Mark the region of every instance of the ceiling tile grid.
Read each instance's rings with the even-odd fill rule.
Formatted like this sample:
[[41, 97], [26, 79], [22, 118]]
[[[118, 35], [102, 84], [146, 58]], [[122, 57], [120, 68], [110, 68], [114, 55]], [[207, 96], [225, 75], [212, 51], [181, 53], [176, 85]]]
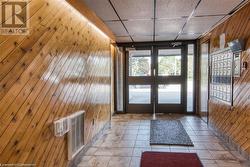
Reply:
[[135, 21], [124, 21], [125, 26], [127, 27], [128, 31], [131, 36], [148, 36], [153, 35], [153, 20], [137, 20]]
[[180, 40], [191, 40], [196, 39], [203, 34], [188, 34], [182, 33], [184, 34], [180, 34], [177, 39]]
[[114, 21], [110, 22], [105, 22], [106, 24], [116, 36], [127, 36], [129, 35], [124, 27], [120, 21]]
[[132, 36], [133, 40], [136, 42], [143, 42], [141, 41], [145, 42], [149, 41], [153, 41], [153, 36], [143, 36], [139, 35], [141, 36]]
[[156, 35], [155, 37], [156, 41], [172, 41], [176, 39], [174, 38], [176, 38], [178, 34], [166, 34], [164, 35]]
[[112, 8], [112, 7], [108, 1], [109, 0], [81, 0], [79, 1], [84, 1], [87, 6], [94, 11], [97, 15], [98, 16], [104, 21], [115, 20], [119, 20], [115, 12]]
[[128, 36], [117, 36], [116, 38], [117, 42], [121, 42], [119, 43], [124, 42], [132, 42], [131, 38]]
[[199, 1], [200, 0], [157, 0], [156, 9], [156, 18], [175, 18], [188, 17], [192, 12], [195, 8], [195, 7]]
[[229, 13], [234, 8], [244, 0], [202, 0], [201, 2], [195, 11], [194, 16], [211, 15], [225, 15]]
[[181, 18], [179, 19], [166, 19], [156, 20], [156, 35], [160, 35], [173, 34], [178, 34], [181, 30], [185, 23], [187, 19]]
[[207, 31], [220, 20], [224, 17], [222, 16], [211, 16], [209, 17], [194, 17], [190, 19], [184, 28], [183, 33], [191, 33], [189, 34], [197, 33], [195, 34], [199, 33], [201, 34]]
[[155, 13], [155, 18], [154, 15], [154, 0], [80, 0], [85, 2], [107, 25], [117, 37], [117, 42], [135, 42], [152, 41], [155, 39], [156, 41], [185, 40], [197, 39], [202, 34], [206, 32], [223, 18], [244, 0], [156, 0]]
[[125, 20], [140, 19], [152, 19], [153, 17], [154, 10], [153, 8], [154, 0], [111, 0], [111, 1], [120, 17]]

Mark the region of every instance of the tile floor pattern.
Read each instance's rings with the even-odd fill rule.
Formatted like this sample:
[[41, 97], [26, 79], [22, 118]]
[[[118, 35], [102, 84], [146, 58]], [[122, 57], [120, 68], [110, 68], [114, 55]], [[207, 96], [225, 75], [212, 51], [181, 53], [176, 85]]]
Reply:
[[173, 146], [168, 145], [156, 146], [149, 146], [150, 123], [151, 115], [143, 114], [125, 114], [121, 115], [115, 115], [112, 119], [112, 128], [106, 131], [105, 135], [96, 142], [84, 155], [81, 162], [77, 167], [140, 167], [140, 156], [143, 151], [153, 151], [176, 152], [186, 152], [197, 153], [205, 167], [245, 167], [250, 166], [248, 161], [241, 157], [236, 151], [228, 149], [221, 140], [216, 137], [208, 128], [205, 122], [204, 122], [199, 118], [194, 116], [172, 115], [158, 115], [157, 119], [169, 119], [180, 120], [192, 140], [194, 144], [194, 147]]

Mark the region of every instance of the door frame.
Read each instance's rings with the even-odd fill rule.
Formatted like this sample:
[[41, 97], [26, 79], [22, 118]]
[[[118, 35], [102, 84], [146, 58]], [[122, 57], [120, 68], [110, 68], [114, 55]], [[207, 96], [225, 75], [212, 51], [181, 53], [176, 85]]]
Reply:
[[[199, 78], [199, 74], [197, 73], [199, 68], [198, 47], [198, 40], [177, 40], [175, 41], [166, 41], [146, 42], [135, 42], [121, 43], [117, 43], [117, 47], [118, 47], [122, 50], [125, 64], [124, 67], [124, 87], [122, 88], [124, 93], [124, 108], [122, 113], [132, 113], [130, 112], [128, 112], [127, 107], [127, 101], [126, 103], [128, 97], [127, 96], [127, 80], [126, 67], [128, 64], [126, 60], [126, 52], [127, 48], [145, 48], [161, 46], [168, 47], [168, 46], [171, 47], [177, 44], [177, 43], [181, 43], [187, 47], [189, 44], [193, 44], [194, 46], [194, 69], [193, 95], [193, 111], [191, 112], [185, 112], [186, 115], [198, 115], [197, 104], [198, 104], [197, 99], [197, 93], [199, 92], [198, 85], [199, 82], [196, 80]], [[143, 112], [131, 112], [133, 113], [141, 113]]]
[[[198, 96], [197, 101], [197, 113], [201, 118], [203, 120], [208, 124], [209, 122], [209, 109], [210, 91], [210, 85], [211, 77], [210, 79], [211, 74], [210, 57], [210, 41], [209, 39], [204, 41], [199, 41], [200, 47], [198, 49], [198, 72], [198, 80], [197, 95]], [[202, 45], [205, 44], [207, 45], [207, 50], [208, 60], [207, 58], [208, 64], [207, 85], [208, 94], [207, 95], [207, 105], [206, 103], [207, 109], [206, 118], [205, 120], [202, 116], [201, 109], [201, 77], [201, 69], [202, 51]]]
[[[146, 76], [132, 77], [129, 76], [129, 50], [125, 50], [125, 73], [125, 92], [126, 96], [125, 101], [125, 108], [127, 113], [152, 113], [153, 109], [153, 91], [152, 91], [154, 86], [152, 85], [153, 81], [153, 74], [152, 72], [154, 67], [153, 58], [153, 51], [152, 47], [148, 47], [146, 46], [144, 47], [137, 47], [134, 49], [139, 50], [150, 50], [151, 52], [150, 59], [151, 57], [151, 75], [147, 77]], [[151, 103], [149, 104], [129, 104], [129, 85], [146, 85], [144, 84], [152, 86], [151, 87], [150, 101]]]
[[[154, 62], [156, 67], [155, 68], [156, 73], [155, 77], [155, 81], [154, 85], [155, 91], [156, 111], [156, 113], [181, 113], [185, 114], [187, 112], [186, 107], [187, 109], [187, 73], [185, 72], [187, 69], [187, 45], [182, 45], [174, 47], [164, 46], [158, 46], [154, 47]], [[181, 76], [158, 76], [158, 69], [159, 71], [158, 60], [159, 56], [158, 51], [161, 49], [180, 49], [181, 51]], [[179, 104], [159, 104], [158, 101], [158, 85], [161, 84], [181, 84], [181, 103]], [[171, 110], [171, 112], [164, 112], [164, 110]], [[165, 79], [167, 79], [168, 80], [164, 82]]]

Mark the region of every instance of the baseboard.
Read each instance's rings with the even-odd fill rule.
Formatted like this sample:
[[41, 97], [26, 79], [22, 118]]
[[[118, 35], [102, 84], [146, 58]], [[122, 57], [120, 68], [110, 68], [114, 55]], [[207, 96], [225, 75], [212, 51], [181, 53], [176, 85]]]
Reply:
[[109, 123], [106, 123], [104, 127], [93, 137], [91, 141], [84, 146], [83, 150], [76, 155], [73, 160], [69, 161], [68, 167], [77, 167], [77, 166], [81, 161], [82, 158], [87, 151], [99, 138], [103, 136], [104, 132], [111, 127], [111, 122], [107, 122]]
[[228, 148], [231, 150], [236, 151], [245, 158], [245, 159], [250, 160], [250, 154], [245, 151], [236, 143], [235, 143], [231, 137], [222, 132], [211, 123], [209, 123], [209, 127], [215, 134], [215, 135], [226, 143]]

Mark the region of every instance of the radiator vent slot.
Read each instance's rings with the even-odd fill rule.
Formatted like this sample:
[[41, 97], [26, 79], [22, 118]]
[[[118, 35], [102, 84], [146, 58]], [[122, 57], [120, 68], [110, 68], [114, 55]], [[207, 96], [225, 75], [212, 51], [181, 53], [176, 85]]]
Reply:
[[54, 132], [56, 137], [61, 137], [65, 135], [69, 130], [69, 126], [68, 119], [66, 116], [65, 118], [63, 118], [54, 122]]
[[68, 159], [70, 160], [72, 159], [83, 149], [84, 145], [84, 111], [80, 111], [74, 114], [69, 116], [68, 118], [69, 124], [68, 141]]

